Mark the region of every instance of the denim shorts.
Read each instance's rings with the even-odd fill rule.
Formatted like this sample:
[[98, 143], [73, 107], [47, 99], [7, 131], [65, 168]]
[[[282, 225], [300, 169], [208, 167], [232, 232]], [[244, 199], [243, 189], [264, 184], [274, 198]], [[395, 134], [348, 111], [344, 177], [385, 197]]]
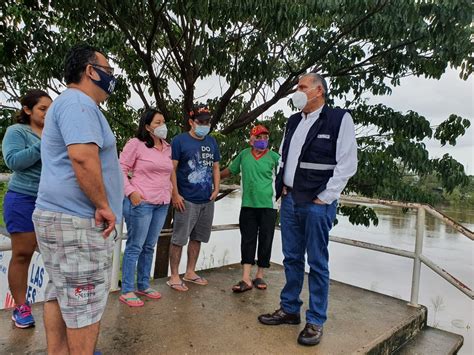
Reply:
[[4, 219], [8, 233], [23, 233], [34, 232], [34, 226], [32, 220], [32, 216], [35, 206], [36, 196], [33, 196], [8, 190], [4, 198]]

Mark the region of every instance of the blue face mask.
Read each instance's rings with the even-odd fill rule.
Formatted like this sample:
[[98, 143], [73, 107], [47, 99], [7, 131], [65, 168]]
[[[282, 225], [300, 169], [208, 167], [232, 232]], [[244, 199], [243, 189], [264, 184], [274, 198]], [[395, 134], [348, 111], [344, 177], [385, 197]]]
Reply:
[[194, 130], [196, 135], [197, 136], [201, 138], [206, 136], [210, 131], [210, 126], [206, 125], [197, 125]]
[[261, 150], [265, 150], [268, 146], [268, 140], [264, 139], [260, 140], [255, 140], [253, 144], [254, 148]]
[[95, 70], [98, 74], [100, 78], [100, 80], [96, 80], [92, 79], [92, 81], [109, 95], [111, 95], [114, 91], [117, 80], [113, 75], [108, 74], [102, 70], [94, 68]]

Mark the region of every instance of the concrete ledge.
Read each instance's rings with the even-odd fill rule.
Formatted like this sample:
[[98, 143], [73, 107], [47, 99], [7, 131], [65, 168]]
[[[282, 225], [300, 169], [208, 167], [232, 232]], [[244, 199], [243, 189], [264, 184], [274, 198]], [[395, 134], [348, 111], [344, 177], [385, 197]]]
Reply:
[[[296, 341], [299, 332], [304, 326], [304, 314], [302, 309], [303, 323], [297, 326], [265, 326], [258, 323], [257, 318], [258, 314], [271, 312], [279, 307], [279, 294], [284, 282], [284, 275], [282, 266], [273, 264], [266, 276], [270, 289], [263, 291], [254, 289], [242, 294], [233, 294], [230, 287], [241, 278], [240, 265], [231, 265], [200, 272], [211, 283], [206, 287], [188, 283], [189, 292], [176, 292], [165, 285], [166, 279], [158, 279], [152, 285], [164, 295], [160, 300], [145, 300], [145, 308], [130, 308], [118, 302], [118, 293], [111, 293], [102, 324], [98, 347], [104, 354], [234, 354], [342, 354], [372, 352], [379, 348], [384, 353], [392, 353], [395, 345], [406, 343], [409, 339], [404, 337], [413, 336], [426, 319], [426, 309], [407, 306], [405, 301], [331, 280], [329, 317], [324, 330], [324, 336], [320, 346], [309, 348], [299, 346]], [[36, 328], [25, 330], [15, 329], [10, 319], [10, 311], [0, 311], [0, 347], [2, 354], [35, 353], [45, 353], [46, 345], [42, 319], [42, 306], [38, 304], [32, 308], [37, 321]], [[308, 300], [306, 282], [301, 297], [306, 307]], [[398, 340], [388, 341], [393, 334]]]
[[402, 349], [395, 353], [398, 355], [413, 355], [436, 354], [456, 354], [462, 346], [464, 340], [462, 336], [435, 328], [430, 327], [426, 327], [413, 338], [404, 345]]

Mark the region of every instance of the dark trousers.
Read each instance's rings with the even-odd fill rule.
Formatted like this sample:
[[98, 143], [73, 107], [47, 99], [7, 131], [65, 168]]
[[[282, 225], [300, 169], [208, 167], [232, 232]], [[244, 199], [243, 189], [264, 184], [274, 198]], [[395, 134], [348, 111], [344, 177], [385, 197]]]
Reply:
[[258, 243], [257, 264], [259, 267], [266, 268], [270, 267], [271, 252], [277, 214], [277, 210], [270, 208], [258, 208], [242, 207], [240, 212], [239, 223], [241, 235], [241, 255], [242, 257], [241, 264], [255, 264], [255, 255], [257, 247], [257, 239]]

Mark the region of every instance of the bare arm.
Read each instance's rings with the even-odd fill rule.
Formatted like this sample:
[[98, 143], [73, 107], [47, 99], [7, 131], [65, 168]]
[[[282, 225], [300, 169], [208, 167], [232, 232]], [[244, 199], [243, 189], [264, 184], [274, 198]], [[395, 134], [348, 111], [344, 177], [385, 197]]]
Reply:
[[213, 180], [214, 188], [212, 193], [210, 197], [210, 200], [215, 200], [219, 192], [220, 186], [220, 177], [221, 179], [220, 171], [220, 167], [219, 162], [214, 162], [213, 167]]
[[179, 192], [177, 184], [177, 178], [176, 173], [178, 165], [179, 162], [176, 160], [172, 160], [173, 165], [173, 169], [171, 174], [172, 192], [172, 202], [173, 206], [181, 212], [185, 210], [184, 198], [179, 194]]
[[96, 144], [90, 143], [88, 144], [73, 144], [68, 146], [68, 154], [79, 185], [82, 190], [91, 201], [96, 208], [95, 216], [96, 226], [105, 222], [106, 226], [103, 233], [104, 237], [108, 237], [115, 226], [116, 218], [109, 205], [103, 181], [100, 157], [99, 156], [99, 148]]
[[232, 174], [229, 169], [230, 168], [226, 168], [220, 171], [220, 179], [225, 179], [232, 175]]

